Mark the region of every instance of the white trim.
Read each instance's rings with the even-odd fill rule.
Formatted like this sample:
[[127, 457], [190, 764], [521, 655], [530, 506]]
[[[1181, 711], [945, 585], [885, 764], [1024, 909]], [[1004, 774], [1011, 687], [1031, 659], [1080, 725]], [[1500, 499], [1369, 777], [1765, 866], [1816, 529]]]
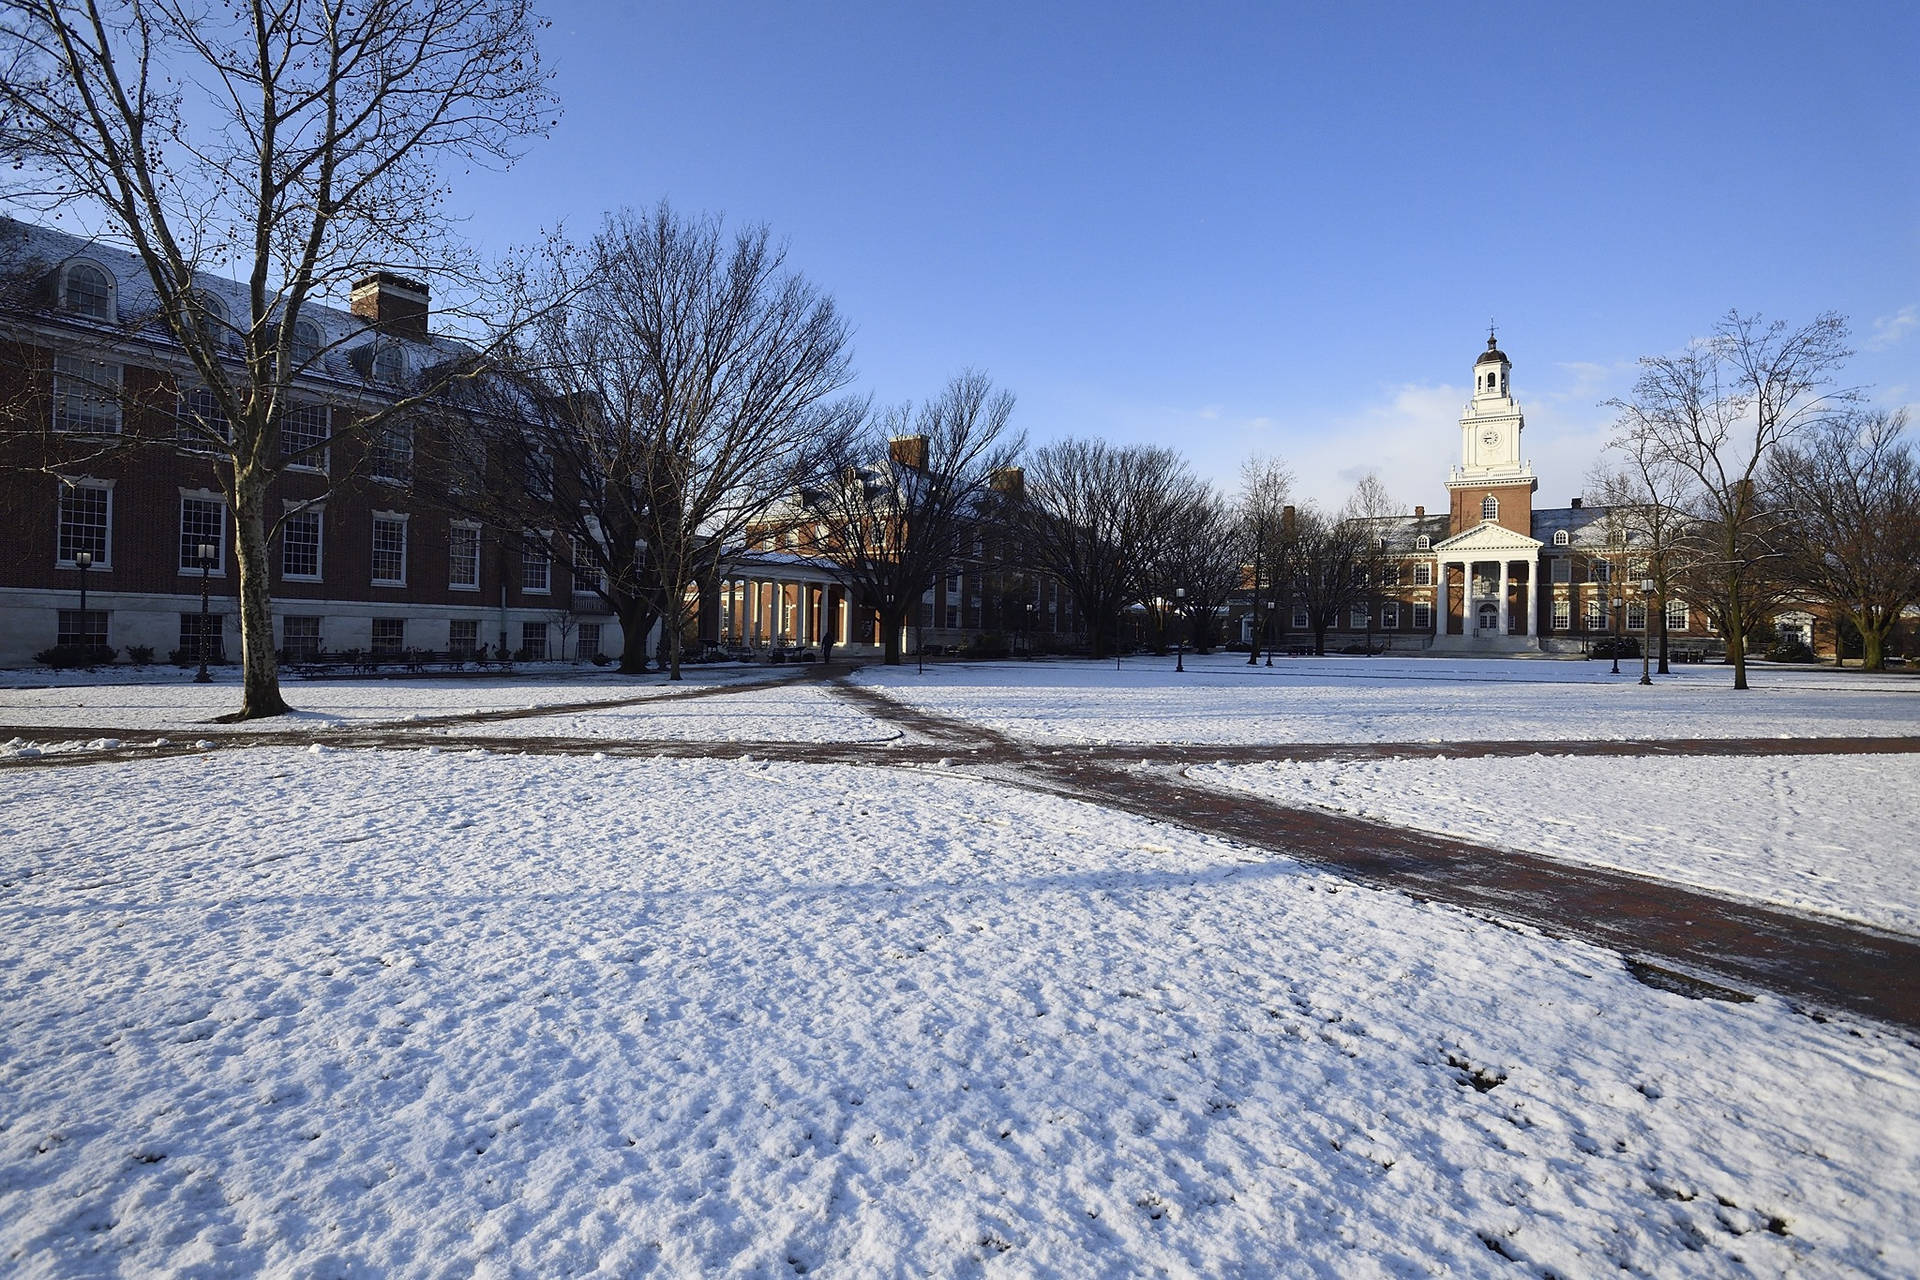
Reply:
[[[124, 429], [124, 363], [69, 351], [54, 351], [51, 368], [50, 427], [55, 433], [75, 435], [120, 435]], [[82, 388], [108, 393], [87, 403], [111, 407], [111, 426], [100, 428], [62, 425], [70, 418], [63, 416], [64, 396], [62, 379], [77, 381]], [[88, 366], [85, 372], [61, 372], [62, 362], [72, 362]]]
[[75, 476], [57, 475], [56, 501], [54, 506], [55, 526], [55, 568], [79, 569], [73, 558], [61, 559], [59, 555], [60, 511], [63, 490], [85, 488], [104, 489], [107, 493], [104, 557], [93, 562], [88, 571], [111, 569], [114, 540], [114, 489], [116, 481], [112, 479], [99, 479], [89, 476]]
[[[97, 261], [83, 256], [78, 256], [68, 259], [61, 264], [57, 281], [56, 300], [56, 309], [66, 314], [78, 316], [85, 319], [111, 324], [117, 322], [117, 281], [113, 272]], [[74, 268], [83, 266], [95, 270], [102, 276], [106, 287], [106, 316], [96, 316], [77, 311], [68, 304], [69, 279]]]
[[[176, 560], [178, 559], [180, 546], [179, 535], [184, 531], [185, 503], [189, 500], [212, 503], [219, 507], [218, 536], [216, 547], [215, 565], [208, 575], [226, 578], [227, 527], [230, 519], [225, 495], [208, 489], [191, 489], [181, 486], [178, 490], [180, 500], [176, 513]], [[190, 567], [181, 564], [178, 574], [198, 576], [202, 571], [197, 564]]]
[[[283, 516], [280, 526], [281, 546], [279, 564], [281, 580], [291, 582], [319, 582], [324, 580], [325, 502], [305, 502], [289, 499], [283, 501]], [[295, 574], [286, 572], [286, 533], [289, 520], [311, 516], [319, 522], [315, 551], [316, 572], [312, 574]]]
[[[479, 592], [482, 571], [481, 558], [481, 522], [454, 518], [449, 523], [448, 558], [448, 590]], [[471, 582], [461, 582], [453, 578], [453, 533], [457, 530], [471, 530], [474, 538], [473, 565], [473, 577]]]
[[401, 532], [400, 559], [401, 576], [396, 579], [385, 579], [375, 576], [370, 578], [371, 585], [381, 587], [403, 587], [407, 585], [408, 555], [410, 547], [409, 513], [375, 510], [370, 513], [372, 524], [370, 528], [370, 556], [377, 557], [380, 553], [378, 542], [378, 526], [381, 521], [398, 522]]

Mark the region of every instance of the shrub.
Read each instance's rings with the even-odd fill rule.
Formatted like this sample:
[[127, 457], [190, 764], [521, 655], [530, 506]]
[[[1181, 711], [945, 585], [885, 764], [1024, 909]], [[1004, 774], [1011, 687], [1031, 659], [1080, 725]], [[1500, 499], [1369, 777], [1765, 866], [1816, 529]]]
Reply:
[[1765, 658], [1770, 661], [1786, 663], [1809, 663], [1817, 660], [1810, 647], [1798, 638], [1779, 637], [1765, 652]]
[[57, 645], [37, 653], [35, 659], [55, 669], [91, 668], [98, 665], [111, 664], [117, 655], [117, 650], [107, 645], [70, 645]]
[[139, 666], [149, 665], [154, 661], [155, 651], [152, 646], [134, 645], [127, 648], [127, 659], [132, 665]]

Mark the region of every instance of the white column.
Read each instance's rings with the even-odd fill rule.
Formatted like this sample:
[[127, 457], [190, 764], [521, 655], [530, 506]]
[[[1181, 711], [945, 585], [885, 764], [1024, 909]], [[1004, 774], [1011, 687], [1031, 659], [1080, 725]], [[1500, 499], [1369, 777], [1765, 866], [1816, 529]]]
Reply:
[[800, 614], [799, 627], [799, 640], [802, 645], [809, 645], [813, 644], [812, 630], [811, 583], [802, 582], [798, 586]]
[[1540, 607], [1540, 597], [1538, 575], [1540, 571], [1540, 563], [1537, 558], [1530, 564], [1525, 594], [1526, 608], [1526, 628], [1525, 635], [1530, 639], [1538, 639], [1538, 615]]
[[1509, 563], [1503, 556], [1498, 563], [1499, 571], [1495, 579], [1497, 593], [1497, 635], [1503, 638], [1507, 637], [1509, 626], [1509, 596], [1508, 585]]

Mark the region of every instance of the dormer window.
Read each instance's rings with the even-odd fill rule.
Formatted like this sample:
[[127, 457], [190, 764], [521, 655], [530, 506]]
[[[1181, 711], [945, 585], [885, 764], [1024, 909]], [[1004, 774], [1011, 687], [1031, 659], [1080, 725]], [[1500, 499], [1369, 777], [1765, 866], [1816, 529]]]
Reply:
[[405, 379], [405, 356], [398, 346], [384, 343], [374, 353], [371, 363], [371, 374], [376, 381], [395, 386]]
[[291, 347], [291, 355], [296, 365], [305, 365], [313, 361], [318, 357], [322, 344], [322, 335], [318, 325], [310, 321], [301, 321], [295, 325]]
[[1492, 521], [1498, 519], [1498, 501], [1493, 495], [1489, 494], [1483, 500], [1481, 507], [1481, 517], [1483, 521]]
[[1418, 537], [1416, 541], [1416, 550], [1425, 551], [1431, 549], [1431, 540], [1429, 536], [1423, 534]]
[[1570, 542], [1570, 536], [1567, 530], [1562, 529], [1555, 532], [1553, 540], [1553, 544], [1558, 547], [1568, 546]]
[[112, 282], [106, 272], [96, 265], [85, 262], [73, 262], [66, 267], [61, 281], [60, 304], [63, 310], [92, 319], [110, 321], [114, 318]]

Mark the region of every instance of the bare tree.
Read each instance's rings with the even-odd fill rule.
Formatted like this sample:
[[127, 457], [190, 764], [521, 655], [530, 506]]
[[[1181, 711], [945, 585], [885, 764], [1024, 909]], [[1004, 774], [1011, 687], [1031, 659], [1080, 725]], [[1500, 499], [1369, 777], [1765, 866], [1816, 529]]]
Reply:
[[[513, 282], [515, 332], [507, 387], [526, 405], [516, 414], [502, 406], [493, 448], [521, 482], [468, 498], [491, 504], [529, 494], [539, 506], [538, 523], [567, 532], [575, 572], [619, 614], [626, 637], [622, 671], [645, 670], [647, 633], [661, 623], [660, 665], [679, 680], [682, 643], [702, 584], [713, 579], [721, 555], [797, 486], [816, 477], [859, 407], [830, 399], [848, 381], [848, 329], [830, 298], [785, 264], [785, 252], [761, 225], [726, 234], [718, 217], [682, 217], [663, 202], [647, 215], [614, 214], [586, 249], [555, 246]], [[535, 512], [520, 527], [536, 527]]]
[[1650, 606], [1658, 612], [1658, 673], [1670, 674], [1666, 605], [1674, 594], [1687, 532], [1693, 482], [1690, 473], [1659, 447], [1658, 439], [1649, 433], [1634, 433], [1617, 438], [1609, 448], [1619, 458], [1619, 466], [1597, 468], [1589, 484], [1609, 513], [1619, 512], [1629, 539], [1645, 549], [1649, 577], [1656, 584]]
[[[1906, 411], [1873, 410], [1833, 418], [1770, 458], [1766, 486], [1781, 509], [1787, 575], [1860, 631], [1863, 668], [1884, 669], [1887, 642], [1906, 607], [1920, 599], [1920, 464], [1904, 435]], [[1840, 657], [1836, 626], [1836, 661]]]
[[984, 526], [1000, 522], [1006, 502], [1018, 500], [1007, 482], [1024, 441], [1009, 426], [1015, 398], [1009, 391], [994, 391], [988, 375], [971, 370], [954, 378], [941, 395], [916, 407], [908, 403], [868, 417], [839, 443], [836, 460], [821, 483], [800, 490], [798, 508], [806, 519], [826, 528], [813, 539], [858, 609], [873, 611], [880, 623], [885, 663], [895, 666], [902, 661], [902, 633], [908, 614], [942, 572], [968, 555]]
[[1179, 603], [1175, 610], [1184, 616], [1185, 642], [1204, 654], [1219, 643], [1218, 624], [1231, 596], [1244, 587], [1245, 571], [1239, 525], [1232, 505], [1210, 485], [1193, 477], [1169, 492], [1163, 535], [1147, 571], [1146, 593], [1150, 599]]
[[1255, 455], [1242, 464], [1238, 509], [1240, 528], [1239, 544], [1251, 567], [1250, 587], [1253, 633], [1249, 665], [1258, 662], [1268, 620], [1262, 615], [1263, 604], [1274, 596], [1274, 584], [1287, 581], [1280, 571], [1283, 550], [1282, 529], [1294, 478], [1282, 460]]
[[1370, 470], [1358, 482], [1344, 509], [1343, 518], [1356, 523], [1362, 531], [1361, 562], [1364, 601], [1368, 618], [1365, 635], [1365, 646], [1370, 654], [1376, 606], [1381, 599], [1386, 566], [1397, 562], [1397, 551], [1393, 544], [1394, 521], [1402, 510], [1389, 493], [1376, 472]]
[[1293, 591], [1305, 608], [1317, 655], [1325, 655], [1327, 632], [1336, 624], [1341, 613], [1367, 597], [1365, 574], [1373, 539], [1370, 526], [1341, 514], [1329, 513], [1311, 503], [1296, 510], [1283, 533], [1284, 555], [1292, 574]]
[[1171, 449], [1147, 446], [1117, 447], [1098, 440], [1068, 439], [1045, 446], [1034, 453], [1026, 480], [1027, 500], [1020, 514], [1022, 540], [1035, 568], [1056, 578], [1072, 597], [1089, 630], [1094, 657], [1105, 656], [1116, 639], [1122, 610], [1144, 597], [1144, 570], [1153, 562], [1167, 533], [1165, 521], [1170, 496], [1191, 480], [1184, 461]]
[[1694, 566], [1725, 598], [1701, 605], [1731, 628], [1724, 631], [1736, 689], [1747, 689], [1743, 619], [1749, 617], [1744, 594], [1760, 557], [1775, 554], [1760, 535], [1759, 523], [1770, 520], [1757, 491], [1763, 465], [1771, 452], [1795, 439], [1853, 397], [1853, 392], [1831, 389], [1833, 377], [1849, 355], [1846, 322], [1835, 313], [1824, 313], [1798, 329], [1729, 311], [1706, 341], [1695, 342], [1677, 356], [1645, 356], [1631, 396], [1606, 402], [1619, 413], [1614, 445], [1680, 471], [1689, 479], [1691, 527], [1699, 534], [1711, 533], [1717, 543]]
[[[228, 430], [209, 434], [235, 521], [244, 687], [240, 718], [283, 712], [270, 613], [268, 493], [276, 476], [328, 442], [284, 451], [282, 427], [297, 380], [325, 354], [299, 342], [302, 311], [376, 268], [455, 274], [472, 265], [451, 236], [442, 175], [451, 162], [509, 164], [523, 141], [546, 130], [554, 110], [534, 39], [540, 23], [525, 0], [249, 0], [209, 7], [180, 0], [0, 0], [0, 158], [11, 170], [0, 192], [33, 208], [70, 210], [140, 256], [164, 321]], [[207, 306], [195, 274], [214, 267], [245, 280], [246, 314], [222, 317]], [[439, 387], [433, 379], [358, 419], [351, 429], [371, 434], [432, 396]]]

